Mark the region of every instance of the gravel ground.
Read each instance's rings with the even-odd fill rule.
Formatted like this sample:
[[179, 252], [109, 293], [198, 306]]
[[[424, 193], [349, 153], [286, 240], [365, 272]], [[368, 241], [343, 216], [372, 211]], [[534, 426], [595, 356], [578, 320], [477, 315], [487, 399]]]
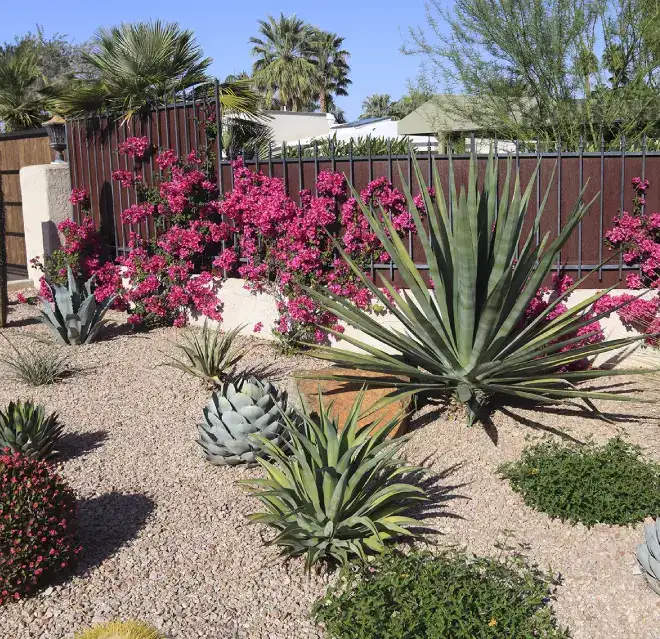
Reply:
[[[324, 635], [308, 618], [309, 606], [324, 591], [329, 575], [304, 576], [301, 562], [281, 563], [276, 550], [263, 547], [260, 528], [246, 524], [245, 516], [259, 505], [234, 483], [258, 475], [258, 470], [214, 468], [203, 461], [195, 441], [195, 426], [209, 393], [200, 383], [169, 367], [159, 367], [180, 331], [162, 328], [143, 335], [126, 333], [117, 314], [118, 325], [107, 340], [69, 351], [80, 372], [61, 383], [36, 390], [12, 381], [0, 385], [0, 407], [16, 397], [33, 398], [59, 413], [66, 426], [61, 471], [80, 497], [80, 532], [85, 550], [75, 576], [27, 600], [2, 607], [0, 637], [8, 639], [66, 639], [91, 623], [118, 618], [139, 618], [155, 625], [176, 639], [305, 639]], [[560, 622], [570, 627], [576, 639], [660, 638], [660, 600], [634, 572], [634, 549], [642, 538], [643, 524], [627, 528], [599, 526], [590, 529], [562, 524], [528, 508], [497, 474], [497, 465], [516, 458], [527, 443], [546, 434], [540, 427], [562, 429], [575, 438], [602, 441], [619, 433], [643, 446], [648, 456], [660, 460], [658, 408], [646, 406], [630, 409], [640, 415], [610, 424], [568, 411], [540, 411], [518, 408], [496, 413], [490, 435], [499, 439], [496, 447], [482, 427], [466, 428], [460, 412], [426, 410], [413, 418], [413, 432], [406, 457], [415, 464], [424, 460], [438, 472], [449, 470], [441, 481], [456, 498], [443, 503], [446, 514], [428, 522], [440, 531], [439, 544], [464, 546], [479, 555], [521, 551], [528, 559], [563, 575], [555, 606]], [[293, 392], [289, 371], [321, 365], [305, 357], [283, 358], [267, 343], [254, 339], [247, 366], [269, 366], [273, 377]], [[17, 344], [29, 333], [44, 333], [45, 327], [34, 323], [36, 310], [24, 304], [10, 309], [11, 328], [5, 332]]]

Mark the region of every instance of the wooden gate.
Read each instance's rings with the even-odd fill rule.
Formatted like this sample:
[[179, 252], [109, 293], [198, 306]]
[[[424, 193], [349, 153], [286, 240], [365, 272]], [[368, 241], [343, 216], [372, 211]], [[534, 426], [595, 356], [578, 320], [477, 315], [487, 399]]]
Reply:
[[3, 191], [6, 216], [6, 236], [8, 268], [10, 279], [15, 279], [27, 277], [27, 261], [24, 237], [24, 230], [19, 172], [22, 167], [41, 164], [47, 164], [51, 162], [51, 151], [46, 131], [38, 128], [37, 130], [0, 134], [0, 187]]

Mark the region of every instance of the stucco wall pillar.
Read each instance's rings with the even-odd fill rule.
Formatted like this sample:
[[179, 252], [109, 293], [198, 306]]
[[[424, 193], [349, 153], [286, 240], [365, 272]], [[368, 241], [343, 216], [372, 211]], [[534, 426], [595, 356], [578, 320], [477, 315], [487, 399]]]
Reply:
[[58, 223], [71, 217], [72, 207], [69, 201], [70, 189], [70, 177], [69, 166], [67, 163], [36, 165], [20, 168], [20, 179], [25, 239], [29, 278], [37, 285], [41, 272], [31, 266], [30, 260], [49, 254], [61, 245], [57, 229]]

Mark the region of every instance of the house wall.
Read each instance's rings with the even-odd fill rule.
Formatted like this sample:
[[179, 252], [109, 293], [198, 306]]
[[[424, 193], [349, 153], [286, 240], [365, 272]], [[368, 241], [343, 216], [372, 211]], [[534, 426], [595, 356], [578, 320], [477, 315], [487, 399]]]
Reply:
[[330, 125], [336, 123], [333, 114], [281, 111], [267, 111], [266, 113], [271, 119], [267, 122], [273, 132], [273, 139], [274, 145], [279, 146], [283, 141], [289, 144], [300, 141], [305, 141], [310, 138], [329, 135]]

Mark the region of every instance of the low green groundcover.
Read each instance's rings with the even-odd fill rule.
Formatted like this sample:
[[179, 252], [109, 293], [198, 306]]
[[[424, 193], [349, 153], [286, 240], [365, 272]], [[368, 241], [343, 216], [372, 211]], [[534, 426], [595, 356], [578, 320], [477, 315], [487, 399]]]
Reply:
[[550, 576], [513, 558], [504, 562], [486, 558], [472, 559], [461, 553], [453, 552], [436, 555], [413, 551], [410, 555], [386, 554], [365, 567], [351, 566], [344, 568], [337, 583], [314, 606], [313, 613], [317, 621], [324, 624], [331, 639], [527, 639], [533, 637], [553, 639], [567, 639], [570, 633], [558, 627], [549, 604], [556, 583]]
[[526, 449], [518, 461], [503, 465], [500, 470], [510, 481], [512, 488], [522, 494], [527, 505], [551, 516], [575, 523], [580, 522], [588, 526], [600, 523], [623, 525], [641, 521], [646, 517], [660, 515], [660, 465], [643, 459], [639, 448], [628, 443], [619, 438], [615, 438], [602, 445], [567, 446], [548, 441]]

